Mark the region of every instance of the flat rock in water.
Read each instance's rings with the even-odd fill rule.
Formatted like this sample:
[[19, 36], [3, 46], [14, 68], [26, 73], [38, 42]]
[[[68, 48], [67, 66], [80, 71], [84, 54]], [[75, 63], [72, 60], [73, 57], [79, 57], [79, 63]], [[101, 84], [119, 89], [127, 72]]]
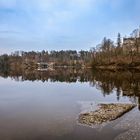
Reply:
[[79, 117], [79, 123], [82, 124], [88, 125], [90, 126], [104, 123], [105, 122], [114, 120], [120, 117], [124, 114], [126, 113], [135, 107], [135, 105], [133, 104], [122, 104], [116, 103], [118, 104], [101, 104], [97, 105], [100, 107], [97, 110], [86, 113], [80, 114]]

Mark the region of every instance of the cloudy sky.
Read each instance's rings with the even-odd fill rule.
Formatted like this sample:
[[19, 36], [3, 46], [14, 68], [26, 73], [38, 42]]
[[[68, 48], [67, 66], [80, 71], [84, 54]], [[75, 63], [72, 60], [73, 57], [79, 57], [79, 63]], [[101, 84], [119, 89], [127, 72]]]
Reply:
[[19, 50], [49, 50], [75, 49], [79, 50], [83, 49], [87, 50], [99, 43], [102, 39], [105, 36], [116, 40], [117, 33], [120, 32], [122, 36], [129, 35], [133, 29], [139, 27], [140, 23], [140, 0], [0, 0], [0, 53], [4, 53]]

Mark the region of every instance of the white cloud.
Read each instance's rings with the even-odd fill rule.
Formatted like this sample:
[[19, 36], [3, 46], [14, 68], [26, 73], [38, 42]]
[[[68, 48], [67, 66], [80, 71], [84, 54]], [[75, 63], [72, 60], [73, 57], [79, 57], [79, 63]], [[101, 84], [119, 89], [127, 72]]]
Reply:
[[[85, 12], [91, 8], [95, 7], [99, 0], [0, 0], [0, 6], [6, 7], [8, 8], [16, 6], [16, 7], [12, 9], [15, 9], [17, 13], [19, 11], [18, 10], [27, 15], [21, 15], [18, 13], [19, 15], [12, 18], [16, 18], [12, 20], [11, 24], [8, 21], [8, 25], [10, 24], [10, 27], [14, 28], [15, 27], [19, 32], [23, 32], [22, 29], [29, 32], [29, 35], [34, 34], [37, 36], [42, 36], [42, 37], [49, 33], [49, 34], [62, 33], [66, 34], [71, 31], [74, 30], [72, 26], [72, 23], [74, 26], [75, 21], [79, 18], [83, 16]], [[17, 19], [21, 19], [19, 20], [24, 22], [19, 22]], [[25, 19], [28, 18], [29, 20]]]
[[[39, 28], [45, 29], [49, 29], [56, 30], [64, 24], [72, 21], [73, 20], [74, 20], [80, 16], [82, 16], [82, 13], [89, 9], [91, 5], [91, 3], [97, 1], [95, 0], [57, 0], [27, 0], [18, 0], [16, 1], [20, 1], [20, 8], [26, 12], [31, 17], [34, 22], [34, 24], [37, 24]], [[37, 12], [37, 14], [33, 13], [36, 12]]]
[[0, 48], [0, 55], [7, 53], [5, 54], [10, 54], [11, 53], [11, 49], [5, 48]]

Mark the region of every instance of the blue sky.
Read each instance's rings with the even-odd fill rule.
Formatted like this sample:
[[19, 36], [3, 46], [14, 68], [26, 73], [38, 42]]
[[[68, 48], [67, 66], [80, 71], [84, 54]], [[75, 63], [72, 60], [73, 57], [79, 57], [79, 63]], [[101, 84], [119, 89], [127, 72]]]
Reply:
[[120, 32], [122, 36], [129, 35], [134, 29], [139, 27], [140, 23], [140, 0], [0, 0], [0, 53], [7, 53], [18, 50], [25, 50], [23, 51], [35, 50], [39, 51], [44, 49], [45, 50], [63, 50], [71, 49], [82, 50], [80, 49], [88, 50], [93, 47], [100, 43], [103, 37], [105, 36], [114, 40], [116, 40], [117, 33]]

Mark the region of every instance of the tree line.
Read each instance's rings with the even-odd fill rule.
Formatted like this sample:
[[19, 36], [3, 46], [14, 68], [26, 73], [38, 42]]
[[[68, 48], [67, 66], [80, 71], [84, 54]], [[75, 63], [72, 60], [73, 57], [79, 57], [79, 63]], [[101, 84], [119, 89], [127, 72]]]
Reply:
[[92, 53], [93, 51], [93, 61], [92, 65], [95, 66], [108, 66], [133, 67], [140, 66], [140, 31], [139, 29], [135, 29], [131, 34], [129, 37], [124, 37], [123, 40], [120, 33], [118, 33], [117, 39], [115, 44], [112, 40], [105, 37], [103, 39], [101, 43], [95, 47], [94, 46]]
[[29, 52], [23, 51], [17, 51], [9, 55], [5, 54], [0, 56], [0, 68], [5, 69], [9, 68], [12, 69], [16, 69], [31, 68], [33, 69], [37, 67], [37, 63], [45, 62], [49, 63], [53, 63], [54, 66], [68, 66], [85, 67], [108, 66], [112, 66], [110, 67], [117, 66], [121, 66], [123, 67], [128, 66], [126, 67], [140, 66], [140, 31], [139, 29], [135, 29], [132, 33], [130, 37], [126, 38], [122, 38], [120, 33], [118, 33], [116, 42], [115, 44], [112, 40], [105, 37], [103, 38], [102, 42], [95, 47], [92, 48], [88, 51], [80, 50], [82, 51], [70, 50], [66, 50], [56, 51], [54, 50], [50, 51], [44, 50], [40, 52], [30, 51]]
[[41, 63], [45, 62], [49, 63], [53, 63], [54, 66], [72, 66], [79, 67], [84, 66], [82, 67], [89, 66], [90, 66], [92, 61], [92, 52], [90, 51], [85, 51], [83, 50], [79, 51], [73, 50], [69, 50], [63, 51], [65, 50], [57, 51], [51, 51], [49, 52], [44, 50], [40, 52], [31, 51], [29, 52], [21, 51], [17, 51], [9, 55], [5, 54], [0, 56], [0, 66], [1, 68], [5, 68], [9, 67], [12, 69], [33, 68], [31, 69], [33, 69], [37, 67], [37, 63]]

